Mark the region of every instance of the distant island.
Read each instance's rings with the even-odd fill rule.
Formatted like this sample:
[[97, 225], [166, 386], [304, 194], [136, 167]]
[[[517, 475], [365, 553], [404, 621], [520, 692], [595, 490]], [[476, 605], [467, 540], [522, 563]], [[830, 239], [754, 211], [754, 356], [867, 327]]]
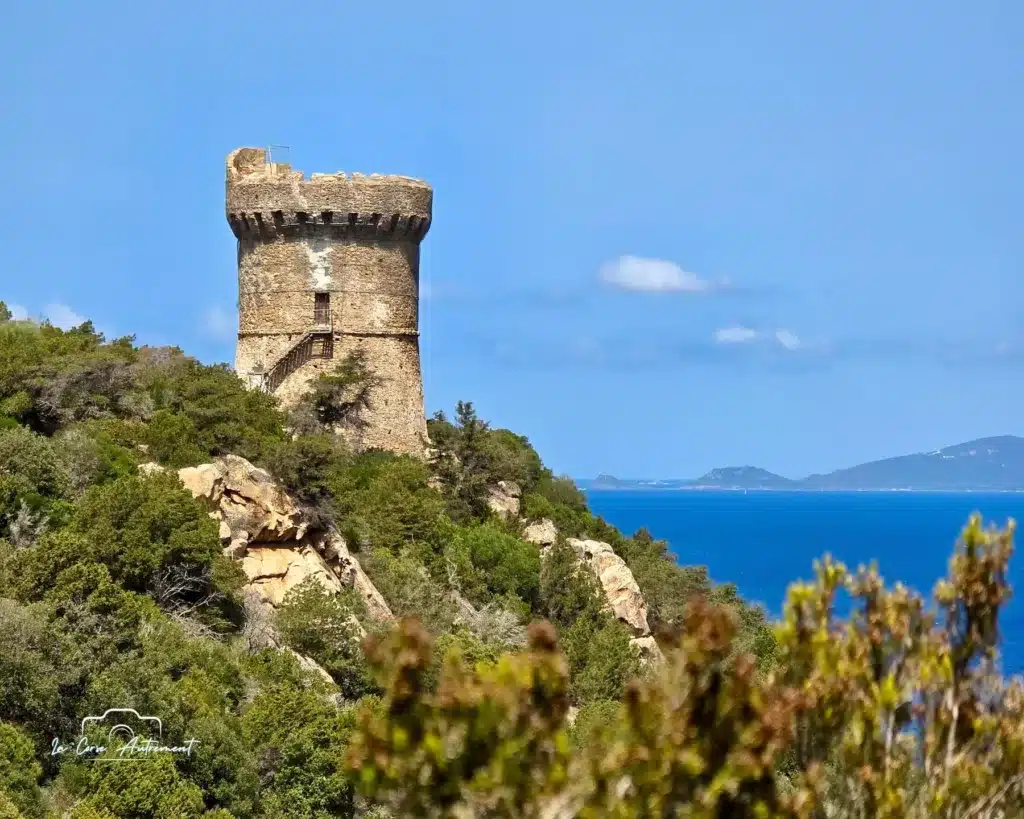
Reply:
[[1007, 435], [978, 439], [933, 451], [887, 458], [823, 474], [815, 474], [799, 479], [790, 479], [754, 466], [716, 468], [695, 479], [630, 480], [602, 474], [593, 479], [581, 479], [576, 481], [583, 490], [711, 490], [826, 491], [1024, 491], [1024, 438]]

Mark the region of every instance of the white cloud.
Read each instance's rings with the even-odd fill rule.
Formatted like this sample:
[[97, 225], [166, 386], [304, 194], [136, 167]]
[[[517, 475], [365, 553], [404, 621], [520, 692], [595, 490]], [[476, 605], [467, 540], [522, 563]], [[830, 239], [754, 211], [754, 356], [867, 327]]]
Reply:
[[691, 272], [685, 271], [676, 264], [667, 260], [639, 258], [632, 256], [623, 256], [602, 266], [599, 276], [603, 282], [619, 289], [643, 292], [686, 292], [691, 293], [706, 292], [711, 289], [711, 284]]
[[236, 317], [232, 314], [220, 307], [214, 307], [204, 311], [202, 323], [204, 331], [210, 336], [218, 339], [227, 340], [235, 337], [237, 329]]
[[28, 317], [28, 313], [26, 308], [21, 305], [12, 303], [7, 305], [9, 311], [10, 311], [12, 319], [16, 321], [25, 321]]
[[77, 313], [66, 305], [57, 303], [47, 305], [44, 310], [44, 315], [52, 325], [63, 330], [69, 330], [79, 326], [88, 320], [85, 317]]
[[802, 345], [801, 341], [798, 336], [786, 329], [778, 329], [775, 334], [776, 341], [783, 347], [788, 350], [794, 350], [799, 349]]
[[715, 342], [719, 344], [732, 344], [749, 342], [755, 340], [758, 336], [758, 332], [753, 329], [740, 326], [732, 326], [734, 327], [722, 328], [715, 331], [714, 336]]

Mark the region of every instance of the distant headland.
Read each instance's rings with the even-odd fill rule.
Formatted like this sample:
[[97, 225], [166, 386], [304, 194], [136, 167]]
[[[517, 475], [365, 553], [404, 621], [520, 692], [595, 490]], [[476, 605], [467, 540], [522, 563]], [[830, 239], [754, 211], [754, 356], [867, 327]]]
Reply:
[[914, 491], [993, 492], [1024, 491], [1024, 437], [1005, 435], [978, 439], [933, 451], [893, 457], [869, 462], [823, 474], [815, 474], [799, 479], [791, 479], [754, 466], [716, 468], [695, 479], [660, 479], [642, 480], [620, 479], [604, 473], [592, 479], [580, 479], [576, 481], [583, 490], [651, 490], [838, 491]]

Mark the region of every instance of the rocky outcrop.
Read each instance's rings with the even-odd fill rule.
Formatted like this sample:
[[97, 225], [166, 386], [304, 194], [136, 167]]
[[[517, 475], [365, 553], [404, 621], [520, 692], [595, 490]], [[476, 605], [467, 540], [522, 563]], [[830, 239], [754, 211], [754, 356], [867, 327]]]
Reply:
[[554, 523], [549, 519], [546, 518], [526, 525], [523, 532], [523, 540], [537, 545], [544, 549], [551, 546], [556, 542], [558, 533]]
[[315, 526], [306, 512], [268, 474], [241, 457], [229, 455], [210, 463], [178, 470], [179, 478], [192, 495], [206, 505], [211, 516], [219, 521], [221, 540], [227, 554], [240, 561], [248, 580], [247, 591], [255, 594], [259, 600], [274, 607], [280, 606], [289, 591], [311, 577], [332, 593], [353, 587], [365, 602], [369, 615], [375, 619], [393, 619], [393, 615], [382, 595], [373, 585], [337, 531]]
[[506, 519], [518, 517], [520, 509], [521, 489], [517, 483], [509, 481], [499, 481], [497, 485], [489, 488], [488, 503], [490, 509], [498, 515]]
[[645, 666], [649, 664], [659, 665], [665, 662], [665, 657], [660, 647], [653, 636], [645, 636], [632, 638], [630, 642], [639, 652], [641, 665]]
[[293, 656], [304, 670], [312, 673], [318, 676], [325, 682], [332, 686], [336, 685], [335, 681], [328, 672], [313, 659], [294, 651], [293, 649], [285, 647], [285, 651]]
[[263, 600], [276, 607], [282, 604], [288, 591], [311, 577], [331, 592], [340, 592], [343, 587], [339, 579], [331, 570], [321, 555], [310, 546], [297, 544], [297, 548], [282, 548], [278, 546], [248, 546], [241, 558], [243, 569], [249, 579], [249, 584]]
[[386, 600], [368, 577], [355, 556], [351, 554], [346, 542], [336, 531], [330, 531], [319, 545], [319, 550], [331, 570], [345, 588], [353, 588], [361, 597], [371, 618], [378, 620], [393, 620], [394, 616]]
[[257, 468], [240, 456], [226, 455], [212, 463], [182, 469], [177, 473], [184, 486], [198, 499], [204, 502], [231, 530], [232, 540], [243, 540], [249, 543], [271, 543], [301, 541], [309, 529], [307, 517], [266, 471]]
[[599, 580], [609, 605], [618, 619], [632, 629], [636, 637], [650, 636], [650, 629], [647, 618], [647, 605], [633, 574], [623, 559], [617, 555], [609, 544], [600, 541], [569, 538], [566, 542], [576, 553], [580, 560], [589, 566]]
[[[609, 544], [601, 541], [568, 538], [565, 543], [573, 549], [581, 563], [587, 566], [597, 578], [609, 607], [616, 617], [633, 631], [633, 641], [640, 651], [643, 662], [663, 659], [660, 650], [652, 637], [647, 617], [647, 605], [639, 586], [625, 561], [617, 555]], [[538, 545], [543, 557], [558, 538], [558, 531], [553, 521], [547, 518], [525, 524], [522, 536], [525, 541]]]

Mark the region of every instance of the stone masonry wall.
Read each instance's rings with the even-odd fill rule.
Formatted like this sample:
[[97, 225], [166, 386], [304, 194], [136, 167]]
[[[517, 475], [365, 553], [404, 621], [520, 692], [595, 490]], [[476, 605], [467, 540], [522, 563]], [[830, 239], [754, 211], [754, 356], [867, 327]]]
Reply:
[[275, 391], [284, 406], [293, 405], [321, 372], [330, 372], [352, 349], [364, 349], [368, 363], [381, 384], [371, 395], [371, 408], [360, 445], [416, 454], [422, 453], [426, 436], [418, 339], [419, 244], [430, 227], [433, 190], [425, 183], [403, 177], [315, 174], [308, 181], [285, 165], [267, 165], [264, 150], [242, 148], [229, 155], [227, 165], [227, 218], [238, 240], [239, 329], [235, 369], [245, 379], [254, 371], [267, 371], [314, 327], [316, 293], [329, 298], [330, 323], [326, 335], [334, 340], [330, 357], [314, 357], [285, 377]]

